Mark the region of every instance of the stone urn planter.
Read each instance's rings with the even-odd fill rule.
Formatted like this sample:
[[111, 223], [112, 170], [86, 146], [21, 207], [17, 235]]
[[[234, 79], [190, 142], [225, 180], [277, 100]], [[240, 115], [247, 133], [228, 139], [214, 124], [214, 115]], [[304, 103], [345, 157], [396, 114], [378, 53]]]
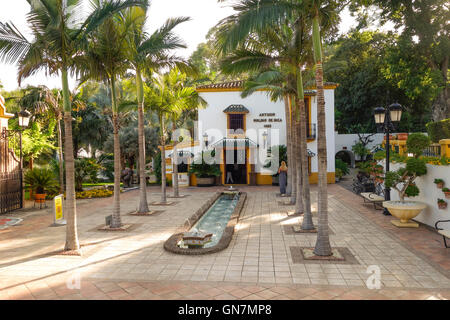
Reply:
[[424, 203], [416, 201], [383, 201], [383, 207], [387, 209], [394, 216], [400, 220], [392, 220], [391, 223], [398, 227], [413, 227], [417, 228], [419, 226], [417, 222], [412, 222], [409, 220], [416, 217], [420, 212], [428, 206]]

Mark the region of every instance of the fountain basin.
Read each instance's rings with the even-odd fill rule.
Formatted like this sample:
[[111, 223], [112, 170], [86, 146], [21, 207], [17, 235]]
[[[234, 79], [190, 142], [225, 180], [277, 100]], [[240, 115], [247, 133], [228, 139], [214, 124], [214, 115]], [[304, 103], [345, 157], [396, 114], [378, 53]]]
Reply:
[[[198, 255], [218, 252], [228, 247], [234, 233], [234, 228], [238, 221], [242, 209], [246, 199], [247, 194], [243, 192], [239, 192], [235, 193], [236, 198], [231, 200], [229, 194], [222, 192], [216, 192], [202, 207], [198, 209], [196, 213], [189, 218], [183, 226], [164, 243], [165, 250], [173, 253], [189, 255]], [[183, 237], [186, 233], [200, 231], [206, 233], [212, 233], [213, 235], [210, 240], [202, 246], [194, 247], [187, 245], [183, 243]]]

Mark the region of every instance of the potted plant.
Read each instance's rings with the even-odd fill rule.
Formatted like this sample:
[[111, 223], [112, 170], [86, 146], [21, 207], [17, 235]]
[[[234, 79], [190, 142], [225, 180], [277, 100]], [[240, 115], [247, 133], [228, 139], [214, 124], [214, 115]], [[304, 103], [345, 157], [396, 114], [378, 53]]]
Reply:
[[439, 209], [446, 209], [447, 207], [447, 203], [446, 201], [442, 199], [438, 199], [437, 201]]
[[414, 197], [419, 195], [420, 191], [415, 183], [415, 179], [426, 174], [427, 172], [426, 162], [423, 158], [419, 158], [423, 151], [430, 143], [429, 139], [426, 135], [419, 133], [413, 133], [408, 138], [407, 143], [408, 153], [412, 153], [413, 157], [406, 159], [406, 166], [401, 168], [396, 171], [390, 171], [385, 174], [385, 187], [397, 190], [400, 201], [384, 201], [382, 206], [388, 209], [391, 214], [401, 221], [396, 220], [390, 221], [398, 227], [418, 227], [417, 223], [408, 221], [418, 215], [422, 210], [426, 208], [426, 204], [421, 202], [409, 200], [405, 200], [405, 197]]
[[434, 179], [434, 183], [436, 184], [437, 188], [442, 189], [445, 183], [444, 180], [440, 179]]
[[448, 188], [442, 188], [442, 190], [444, 193], [446, 198], [449, 199], [450, 199], [450, 189]]
[[47, 193], [55, 193], [58, 187], [58, 183], [54, 174], [50, 169], [40, 168], [36, 168], [29, 170], [25, 173], [24, 180], [25, 184], [30, 185], [34, 193], [34, 198], [37, 203], [45, 203]]
[[340, 180], [343, 176], [344, 175], [341, 169], [340, 168], [336, 168], [335, 171], [335, 181], [337, 182], [341, 181]]
[[[202, 153], [201, 157], [197, 157], [190, 165], [189, 170], [189, 174], [195, 174], [197, 181], [197, 187], [204, 187], [211, 186], [215, 185], [215, 181], [216, 177], [221, 175], [220, 166], [214, 162], [214, 155], [212, 151], [209, 158], [205, 157], [208, 156]], [[210, 160], [211, 161], [205, 161], [205, 158]]]

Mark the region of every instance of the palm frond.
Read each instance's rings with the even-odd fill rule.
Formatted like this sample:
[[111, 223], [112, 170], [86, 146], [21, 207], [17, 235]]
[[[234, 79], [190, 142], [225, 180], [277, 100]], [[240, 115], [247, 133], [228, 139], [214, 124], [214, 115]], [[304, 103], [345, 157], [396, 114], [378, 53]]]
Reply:
[[0, 58], [3, 62], [8, 63], [14, 63], [18, 61], [23, 58], [26, 54], [31, 44], [28, 41], [16, 27], [12, 22], [8, 23], [4, 23], [0, 22]]

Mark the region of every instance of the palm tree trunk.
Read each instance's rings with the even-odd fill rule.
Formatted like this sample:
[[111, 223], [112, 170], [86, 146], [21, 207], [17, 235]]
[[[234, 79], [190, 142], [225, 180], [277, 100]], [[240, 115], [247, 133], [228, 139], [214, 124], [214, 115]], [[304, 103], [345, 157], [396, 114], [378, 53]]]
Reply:
[[[290, 203], [291, 205], [295, 205], [297, 201], [297, 176], [296, 172], [295, 155], [295, 151], [296, 139], [294, 127], [294, 122], [291, 117], [289, 129], [291, 141], [291, 157], [292, 159], [290, 165], [289, 164], [290, 169], [288, 173], [289, 174], [290, 172], [292, 186], [291, 187], [291, 194]], [[290, 108], [291, 112], [293, 110], [292, 105], [292, 97], [290, 97]]]
[[164, 126], [164, 119], [163, 115], [160, 115], [160, 124], [161, 144], [161, 176], [162, 174], [161, 181], [161, 191], [162, 193], [161, 198], [161, 202], [164, 203], [167, 201], [166, 194], [166, 170], [165, 151], [165, 147]]
[[64, 169], [63, 152], [62, 135], [60, 114], [59, 112], [57, 121], [58, 127], [58, 150], [59, 166], [59, 170], [60, 190], [60, 194], [64, 194]]
[[324, 97], [323, 78], [322, 57], [318, 9], [316, 7], [316, 14], [313, 21], [313, 39], [315, 60], [316, 64], [315, 77], [317, 92], [317, 111], [318, 133], [317, 146], [318, 144], [318, 234], [314, 252], [314, 254], [321, 256], [328, 256], [332, 255], [331, 247], [329, 239], [328, 220], [328, 208], [327, 185], [327, 157], [326, 134], [325, 100]]
[[[179, 197], [179, 193], [178, 176], [178, 162], [177, 145], [178, 141], [174, 141], [172, 164], [173, 169], [172, 170], [172, 179], [173, 195], [175, 198]], [[175, 121], [173, 121], [173, 132], [175, 132], [176, 128]]]
[[146, 213], [150, 211], [148, 206], [146, 185], [145, 166], [146, 162], [145, 147], [144, 112], [144, 96], [142, 79], [140, 71], [137, 67], [136, 69], [136, 83], [137, 89], [138, 111], [138, 134], [139, 156], [139, 177], [140, 182], [139, 201], [138, 213]]
[[308, 167], [307, 143], [306, 124], [306, 107], [304, 103], [304, 96], [302, 91], [301, 96], [297, 101], [298, 105], [299, 115], [300, 119], [299, 124], [299, 161], [301, 164], [302, 195], [304, 206], [304, 215], [302, 224], [301, 228], [304, 230], [311, 230], [315, 229], [312, 219], [309, 178]]
[[72, 125], [72, 118], [70, 101], [69, 96], [70, 94], [68, 84], [67, 70], [62, 69], [62, 90], [64, 105], [65, 142], [64, 144], [65, 150], [66, 186], [65, 216], [66, 222], [66, 234], [65, 251], [78, 251], [80, 248], [77, 231], [76, 201], [75, 198], [75, 180], [74, 159], [73, 148]]
[[[286, 129], [286, 145], [287, 149], [288, 165], [289, 166], [293, 165], [294, 161], [293, 162], [292, 155], [290, 129], [291, 124], [290, 113], [289, 97], [286, 95], [284, 98], [285, 107]], [[288, 176], [286, 194], [291, 196], [292, 192], [292, 173], [291, 175], [288, 171]]]
[[114, 189], [113, 212], [112, 217], [111, 228], [119, 228], [122, 226], [120, 212], [120, 187], [121, 167], [120, 160], [121, 154], [120, 150], [119, 129], [118, 116], [116, 102], [116, 96], [115, 79], [113, 76], [111, 80], [112, 97], [113, 119], [113, 125], [114, 147]]
[[295, 122], [294, 129], [295, 134], [296, 138], [295, 137], [296, 142], [294, 146], [294, 157], [296, 172], [296, 204], [294, 214], [300, 214], [304, 213], [304, 204], [302, 196], [302, 185], [303, 187], [302, 178], [302, 167], [301, 162], [299, 142], [300, 142], [300, 138], [299, 134], [300, 130], [300, 125], [298, 121], [293, 121]]

